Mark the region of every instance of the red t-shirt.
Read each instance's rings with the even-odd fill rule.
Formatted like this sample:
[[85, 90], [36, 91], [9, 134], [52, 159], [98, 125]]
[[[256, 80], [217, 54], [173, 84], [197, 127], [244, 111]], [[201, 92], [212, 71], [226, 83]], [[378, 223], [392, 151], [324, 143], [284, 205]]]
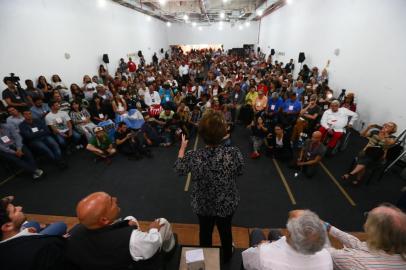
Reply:
[[133, 61], [129, 61], [127, 64], [129, 71], [130, 72], [135, 72], [136, 70], [136, 65]]

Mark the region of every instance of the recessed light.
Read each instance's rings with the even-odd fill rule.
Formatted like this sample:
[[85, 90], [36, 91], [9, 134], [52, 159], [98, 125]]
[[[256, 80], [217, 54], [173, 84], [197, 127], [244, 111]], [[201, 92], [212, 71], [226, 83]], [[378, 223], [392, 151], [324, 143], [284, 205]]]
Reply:
[[262, 16], [263, 14], [263, 10], [257, 10], [256, 13], [258, 16]]
[[166, 24], [168, 28], [169, 27], [171, 26], [171, 22], [167, 22]]
[[183, 17], [183, 18], [186, 22], [189, 18], [189, 17], [186, 13]]
[[220, 18], [223, 19], [225, 18], [225, 13], [223, 12], [220, 13]]

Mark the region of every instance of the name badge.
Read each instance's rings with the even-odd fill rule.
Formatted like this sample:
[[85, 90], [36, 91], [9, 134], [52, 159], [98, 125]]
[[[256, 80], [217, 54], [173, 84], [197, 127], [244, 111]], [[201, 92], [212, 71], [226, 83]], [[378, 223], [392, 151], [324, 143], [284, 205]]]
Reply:
[[3, 142], [3, 143], [7, 143], [6, 144], [11, 142], [11, 141], [8, 136], [2, 136], [1, 139]]
[[234, 98], [237, 99], [238, 99], [238, 95], [239, 97], [238, 93], [236, 93]]
[[294, 106], [293, 105], [289, 105], [289, 106], [288, 110], [291, 111], [292, 111]]
[[31, 132], [35, 133], [39, 131], [37, 127], [34, 127], [30, 129], [33, 131]]
[[218, 94], [218, 90], [216, 89], [214, 90], [213, 91], [213, 96], [217, 96]]
[[170, 99], [167, 95], [165, 99], [167, 103], [168, 101], [169, 103]]
[[327, 110], [329, 106], [328, 105], [324, 105], [324, 109]]
[[100, 113], [99, 116], [99, 118], [103, 119], [104, 118], [104, 114]]
[[20, 96], [16, 96], [15, 95], [16, 99], [21, 99], [21, 97]]
[[275, 109], [275, 105], [271, 105], [271, 110], [274, 110]]
[[81, 118], [82, 121], [85, 121], [86, 119], [85, 115], [84, 117], [83, 115]]
[[304, 100], [308, 101], [306, 100], [308, 100], [308, 96], [304, 96]]
[[57, 117], [59, 118], [56, 118], [55, 120], [57, 124], [61, 124], [63, 122], [61, 118]]
[[262, 103], [258, 102], [256, 103], [257, 107], [260, 107], [262, 105], [260, 104]]

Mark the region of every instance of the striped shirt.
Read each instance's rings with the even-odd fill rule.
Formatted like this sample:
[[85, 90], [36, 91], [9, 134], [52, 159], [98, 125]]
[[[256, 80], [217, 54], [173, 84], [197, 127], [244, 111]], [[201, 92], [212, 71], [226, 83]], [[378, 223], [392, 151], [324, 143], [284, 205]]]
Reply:
[[378, 269], [382, 270], [387, 269], [406, 269], [406, 261], [398, 254], [390, 255], [383, 251], [378, 251], [370, 250], [365, 242], [361, 242], [359, 239], [332, 226], [330, 230], [330, 234], [339, 240], [344, 245], [343, 249], [328, 248], [333, 259], [334, 269], [349, 269], [353, 270], [374, 269]]

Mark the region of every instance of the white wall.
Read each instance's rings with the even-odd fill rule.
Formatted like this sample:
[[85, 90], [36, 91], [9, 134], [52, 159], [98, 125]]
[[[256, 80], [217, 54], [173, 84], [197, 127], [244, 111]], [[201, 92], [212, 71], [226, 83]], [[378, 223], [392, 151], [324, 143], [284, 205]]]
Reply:
[[257, 44], [258, 40], [259, 28], [258, 22], [251, 22], [249, 27], [244, 26], [240, 31], [237, 25], [232, 26], [228, 23], [224, 23], [220, 32], [219, 28], [219, 24], [217, 23], [210, 26], [202, 26], [202, 31], [198, 31], [198, 27], [194, 27], [190, 24], [180, 23], [173, 24], [168, 30], [168, 41], [170, 45], [178, 45], [185, 44], [183, 45], [202, 44], [223, 44], [225, 49], [235, 48], [236, 47], [240, 48], [244, 44]]
[[[406, 110], [404, 106], [406, 98], [404, 75], [406, 71], [406, 1], [402, 0], [292, 0], [292, 4], [285, 6], [262, 19], [259, 45], [268, 52], [273, 48], [286, 54], [278, 59], [286, 62], [289, 58], [293, 58], [297, 61], [298, 54], [301, 50], [306, 53], [306, 63], [310, 66], [316, 66], [323, 67], [329, 58], [331, 61], [330, 69], [331, 86], [337, 91], [343, 88], [353, 91], [358, 97], [359, 111], [363, 121], [380, 123], [391, 120], [396, 122], [402, 129], [406, 128]], [[337, 48], [341, 49], [339, 56], [335, 56], [333, 51]]]
[[[36, 79], [40, 75], [44, 75], [48, 78], [53, 74], [59, 74], [66, 83], [76, 82], [81, 83], [84, 74], [95, 75], [98, 67], [102, 62], [101, 58], [103, 53], [108, 53], [110, 60], [110, 72], [116, 69], [119, 58], [124, 57], [128, 54], [142, 50], [147, 62], [150, 62], [153, 52], [158, 52], [162, 47], [166, 50], [168, 46], [166, 28], [165, 24], [161, 21], [154, 19], [147, 21], [145, 15], [107, 0], [14, 0], [0, 0], [0, 77], [2, 78], [12, 71], [22, 79]], [[63, 57], [66, 52], [72, 56], [68, 61]]]

